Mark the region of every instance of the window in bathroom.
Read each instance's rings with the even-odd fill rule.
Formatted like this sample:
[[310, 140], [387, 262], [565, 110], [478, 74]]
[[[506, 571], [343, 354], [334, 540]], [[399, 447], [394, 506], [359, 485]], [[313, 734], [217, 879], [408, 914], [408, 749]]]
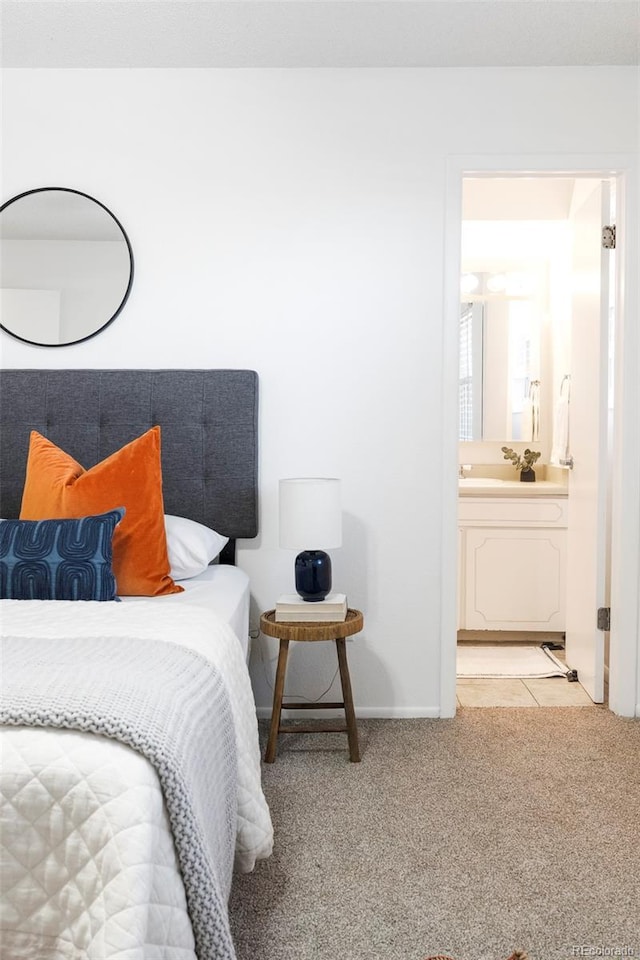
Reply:
[[460, 357], [459, 386], [459, 439], [464, 440], [478, 440], [482, 438], [483, 344], [483, 304], [478, 302], [462, 302], [461, 307], [459, 333]]

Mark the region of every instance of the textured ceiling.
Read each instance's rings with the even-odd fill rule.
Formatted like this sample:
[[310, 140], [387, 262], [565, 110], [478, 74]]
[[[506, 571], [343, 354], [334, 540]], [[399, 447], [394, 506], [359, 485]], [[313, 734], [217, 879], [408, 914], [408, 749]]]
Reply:
[[626, 65], [639, 63], [640, 1], [607, 0], [413, 0], [152, 0], [2, 0], [2, 65], [8, 67], [384, 67]]

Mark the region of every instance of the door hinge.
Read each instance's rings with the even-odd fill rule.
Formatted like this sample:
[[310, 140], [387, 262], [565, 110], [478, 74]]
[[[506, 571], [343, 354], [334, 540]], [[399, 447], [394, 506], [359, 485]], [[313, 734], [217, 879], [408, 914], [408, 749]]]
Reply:
[[616, 225], [605, 225], [602, 229], [602, 245], [603, 249], [616, 249]]
[[597, 629], [604, 631], [610, 631], [611, 615], [610, 607], [600, 607], [597, 612]]

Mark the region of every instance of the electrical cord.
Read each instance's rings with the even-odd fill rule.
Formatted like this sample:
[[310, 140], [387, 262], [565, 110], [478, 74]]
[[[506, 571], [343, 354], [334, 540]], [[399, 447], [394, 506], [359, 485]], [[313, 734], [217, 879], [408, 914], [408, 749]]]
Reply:
[[[286, 694], [287, 697], [305, 701], [311, 703], [318, 703], [329, 693], [335, 682], [339, 671], [339, 667], [337, 667], [329, 684], [315, 699], [302, 694], [290, 693]], [[265, 681], [272, 693], [275, 687], [267, 671], [267, 665], [265, 661], [263, 645], [261, 644], [259, 648], [259, 652]], [[283, 708], [286, 708], [286, 704], [283, 703]], [[260, 632], [258, 629], [257, 633], [258, 637]]]

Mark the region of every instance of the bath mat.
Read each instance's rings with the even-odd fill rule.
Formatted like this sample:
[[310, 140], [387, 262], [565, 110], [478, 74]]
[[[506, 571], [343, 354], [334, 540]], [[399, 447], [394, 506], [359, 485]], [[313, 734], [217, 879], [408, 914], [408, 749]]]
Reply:
[[567, 668], [557, 663], [540, 645], [518, 644], [462, 643], [457, 646], [457, 677], [462, 678], [485, 678], [489, 679], [510, 678], [531, 679], [535, 678], [564, 677], [567, 673]]

